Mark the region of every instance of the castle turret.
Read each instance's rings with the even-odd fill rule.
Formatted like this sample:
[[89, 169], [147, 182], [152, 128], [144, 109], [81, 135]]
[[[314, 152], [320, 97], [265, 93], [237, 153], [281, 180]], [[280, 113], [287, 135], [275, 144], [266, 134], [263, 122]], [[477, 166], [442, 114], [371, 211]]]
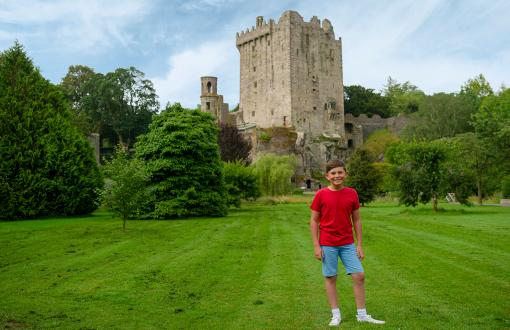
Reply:
[[224, 122], [228, 113], [228, 104], [223, 103], [223, 96], [217, 94], [217, 77], [209, 76], [201, 77], [201, 111], [209, 113], [220, 122]]

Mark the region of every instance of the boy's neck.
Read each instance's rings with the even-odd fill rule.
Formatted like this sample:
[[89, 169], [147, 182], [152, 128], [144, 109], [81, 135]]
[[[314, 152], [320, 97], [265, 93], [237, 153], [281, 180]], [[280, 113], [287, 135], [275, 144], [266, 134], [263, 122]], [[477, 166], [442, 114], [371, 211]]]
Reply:
[[333, 185], [329, 185], [328, 187], [330, 190], [337, 191], [342, 190], [344, 187], [343, 183], [342, 185], [337, 186]]

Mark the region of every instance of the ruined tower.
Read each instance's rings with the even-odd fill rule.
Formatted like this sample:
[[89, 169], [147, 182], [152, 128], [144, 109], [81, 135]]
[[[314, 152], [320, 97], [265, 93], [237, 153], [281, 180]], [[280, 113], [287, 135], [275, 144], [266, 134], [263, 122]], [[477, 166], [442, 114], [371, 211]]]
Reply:
[[227, 120], [228, 110], [228, 104], [223, 103], [223, 96], [217, 94], [217, 77], [205, 76], [201, 78], [201, 110], [209, 113], [215, 117], [218, 122], [223, 122]]
[[244, 125], [254, 124], [260, 129], [287, 128], [294, 133], [295, 144], [288, 151], [300, 155], [302, 173], [304, 177], [310, 176], [313, 170], [320, 170], [329, 159], [342, 156], [342, 150], [347, 148], [344, 131], [343, 86], [341, 39], [336, 39], [331, 23], [326, 19], [321, 22], [315, 15], [309, 22], [305, 22], [298, 12], [292, 11], [285, 11], [277, 22], [271, 19], [267, 22], [260, 16], [256, 18], [256, 26], [237, 34], [236, 44], [240, 54], [240, 100], [239, 109]]

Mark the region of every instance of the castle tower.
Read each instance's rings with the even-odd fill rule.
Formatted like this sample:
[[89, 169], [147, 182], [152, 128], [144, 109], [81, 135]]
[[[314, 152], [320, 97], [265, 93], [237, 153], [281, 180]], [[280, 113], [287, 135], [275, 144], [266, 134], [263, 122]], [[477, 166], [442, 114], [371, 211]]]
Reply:
[[[330, 133], [343, 133], [343, 124], [337, 120], [343, 118], [343, 86], [341, 48], [341, 39], [336, 40], [331, 23], [326, 19], [321, 23], [315, 15], [310, 22], [304, 22], [302, 17], [296, 11], [286, 11], [276, 24], [272, 19], [267, 24], [260, 15], [256, 20], [256, 26], [237, 34], [236, 44], [240, 54], [240, 107], [245, 123], [255, 122], [259, 127], [294, 127], [299, 130], [311, 131], [323, 126]], [[336, 124], [332, 125], [332, 117], [336, 117]]]
[[223, 103], [223, 96], [217, 94], [217, 77], [205, 76], [201, 78], [201, 111], [207, 112], [211, 114], [219, 122], [224, 122], [228, 114], [228, 104]]
[[305, 22], [299, 13], [292, 11], [285, 11], [276, 23], [272, 18], [267, 22], [260, 16], [256, 18], [256, 26], [236, 34], [236, 45], [240, 54], [240, 99], [239, 110], [246, 125], [252, 123], [261, 129], [284, 127], [296, 132], [299, 142], [291, 152], [300, 153], [302, 161], [302, 168], [309, 172], [321, 169], [329, 159], [342, 156], [342, 151], [348, 147], [345, 140], [343, 93], [342, 55], [341, 39], [336, 39], [332, 25], [326, 18], [321, 22], [315, 15], [309, 22]]

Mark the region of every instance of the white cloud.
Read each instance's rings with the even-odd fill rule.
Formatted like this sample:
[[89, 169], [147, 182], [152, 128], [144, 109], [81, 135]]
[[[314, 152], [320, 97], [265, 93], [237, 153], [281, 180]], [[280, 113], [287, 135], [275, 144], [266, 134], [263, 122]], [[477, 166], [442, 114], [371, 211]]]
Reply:
[[234, 4], [242, 2], [242, 0], [200, 0], [196, 1], [186, 1], [182, 8], [189, 11], [206, 11], [211, 9], [212, 8], [219, 8], [228, 7]]
[[35, 41], [27, 31], [39, 31], [39, 35], [43, 37], [53, 46], [63, 46], [67, 49], [82, 50], [91, 50], [93, 46], [108, 47], [116, 42], [125, 47], [132, 44], [132, 38], [124, 29], [129, 25], [141, 21], [151, 9], [151, 3], [140, 0], [87, 1], [83, 0], [71, 1], [60, 0], [56, 1], [32, 1], [20, 1], [4, 2], [0, 11], [0, 21], [5, 25], [14, 26], [16, 31], [3, 31], [3, 39], [17, 39], [21, 36], [28, 41]]
[[[200, 103], [200, 76], [214, 76], [218, 77], [218, 94], [223, 94], [226, 102], [237, 102], [238, 96], [235, 85], [238, 85], [239, 81], [238, 74], [239, 58], [235, 56], [235, 46], [231, 40], [210, 41], [195, 48], [191, 48], [170, 56], [168, 62], [168, 67], [164, 76], [151, 78], [159, 96], [162, 107], [168, 102], [173, 103], [178, 102], [186, 107], [193, 108]], [[227, 90], [228, 94], [224, 94]]]

